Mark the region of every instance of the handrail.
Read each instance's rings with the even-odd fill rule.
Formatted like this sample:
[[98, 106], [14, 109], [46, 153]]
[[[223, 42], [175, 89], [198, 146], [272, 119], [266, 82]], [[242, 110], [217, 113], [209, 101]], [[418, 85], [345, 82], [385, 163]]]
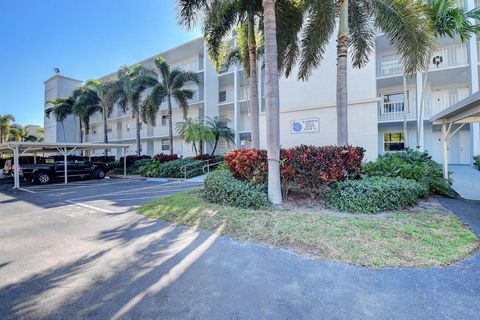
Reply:
[[[205, 174], [210, 173], [210, 167], [223, 163], [225, 162], [222, 160], [217, 162], [212, 163], [208, 163], [204, 166], [203, 166], [202, 170], [204, 173]], [[207, 169], [207, 171], [204, 170]]]
[[[187, 174], [191, 172], [193, 172], [199, 170], [199, 168], [196, 168], [191, 170], [187, 170], [187, 167], [193, 166], [198, 164], [196, 163], [190, 163], [185, 165], [180, 168], [181, 173], [184, 175], [184, 180], [188, 179], [187, 178]], [[211, 160], [209, 159], [207, 160], [200, 160], [207, 163], [208, 164]], [[202, 169], [203, 171], [203, 166]]]

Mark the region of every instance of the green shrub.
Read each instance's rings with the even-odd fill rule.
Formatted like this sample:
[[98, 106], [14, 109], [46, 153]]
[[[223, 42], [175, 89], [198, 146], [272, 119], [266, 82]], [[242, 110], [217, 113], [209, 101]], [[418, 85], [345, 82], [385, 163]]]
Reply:
[[107, 164], [110, 169], [121, 168], [123, 168], [123, 163], [122, 163], [119, 161], [111, 161], [113, 162], [108, 162]]
[[[137, 175], [138, 173], [138, 169], [131, 167], [127, 167], [126, 170], [127, 175]], [[117, 174], [122, 174], [122, 176], [124, 172], [124, 168], [122, 167], [118, 167], [120, 168], [115, 168], [111, 170], [113, 172]]]
[[160, 175], [159, 171], [162, 165], [163, 164], [159, 161], [154, 160], [156, 161], [151, 161], [146, 163], [138, 168], [138, 174], [139, 174], [146, 177], [160, 177]]
[[203, 166], [206, 164], [202, 161], [198, 161], [190, 159], [180, 159], [178, 160], [170, 161], [162, 164], [157, 171], [158, 177], [175, 178], [184, 178], [184, 174], [181, 172], [181, 168], [186, 165], [190, 165], [186, 168], [187, 170], [187, 178], [195, 177], [203, 174]]
[[428, 191], [422, 184], [415, 181], [396, 177], [392, 178], [388, 177], [371, 177], [361, 180], [347, 180], [336, 183], [330, 192], [325, 195], [325, 207], [336, 208], [341, 211], [371, 213], [383, 211], [401, 209], [415, 205], [419, 197], [427, 196]]
[[216, 171], [209, 173], [205, 180], [204, 194], [206, 199], [210, 202], [244, 208], [251, 208], [255, 209], [266, 208], [269, 206], [268, 196], [263, 185], [251, 185], [236, 179], [227, 171]]
[[474, 164], [480, 171], [480, 155], [476, 155], [478, 156], [474, 156]]
[[143, 166], [149, 164], [154, 160], [151, 159], [140, 159], [133, 162], [132, 168], [138, 169]]
[[428, 189], [430, 194], [434, 193], [450, 197], [456, 197], [456, 194], [451, 187], [451, 181], [446, 181], [443, 177], [443, 173], [442, 166], [436, 162], [432, 160], [428, 153], [409, 150], [405, 152], [390, 153], [379, 156], [376, 161], [366, 163], [363, 167], [363, 173], [370, 176], [397, 177], [414, 180], [423, 184]]

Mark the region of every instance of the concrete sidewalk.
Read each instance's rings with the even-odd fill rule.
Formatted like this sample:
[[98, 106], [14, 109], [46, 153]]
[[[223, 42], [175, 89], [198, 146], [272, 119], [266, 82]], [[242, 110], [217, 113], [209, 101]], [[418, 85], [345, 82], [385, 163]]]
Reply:
[[449, 171], [453, 173], [451, 176], [453, 180], [453, 189], [461, 195], [464, 199], [475, 200], [480, 200], [480, 171], [474, 167], [467, 165], [449, 165]]

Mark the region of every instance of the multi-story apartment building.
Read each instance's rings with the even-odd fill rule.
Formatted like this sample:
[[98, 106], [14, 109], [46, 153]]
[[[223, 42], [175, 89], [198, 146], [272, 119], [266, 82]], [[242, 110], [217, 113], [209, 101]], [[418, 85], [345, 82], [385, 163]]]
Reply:
[[[403, 149], [405, 145], [416, 148], [416, 120], [423, 88], [423, 76], [420, 72], [413, 76], [406, 77], [406, 90], [404, 90], [403, 67], [397, 55], [386, 37], [380, 34], [376, 38], [376, 48], [368, 64], [360, 70], [349, 68], [348, 78], [349, 102], [349, 144], [362, 146], [367, 150], [366, 159], [373, 159], [379, 154]], [[216, 71], [208, 58], [204, 39], [198, 38], [160, 54], [173, 66], [198, 73], [199, 85], [193, 83], [186, 85], [196, 91], [190, 103], [189, 116], [203, 119], [216, 116], [230, 119], [229, 125], [235, 131], [235, 144], [237, 148], [248, 148], [250, 144], [250, 112], [248, 82], [245, 78], [241, 65], [235, 65]], [[336, 43], [333, 39], [327, 48], [324, 61], [306, 82], [296, 80], [295, 70], [291, 78], [280, 78], [280, 98], [281, 144], [286, 147], [301, 144], [327, 145], [336, 143], [336, 111], [335, 107], [336, 87]], [[424, 112], [424, 147], [437, 161], [442, 162], [442, 146], [440, 128], [431, 124], [429, 118], [479, 89], [479, 42], [474, 38], [465, 43], [450, 39], [440, 39], [438, 51], [434, 55], [441, 64], [431, 65], [426, 84]], [[477, 123], [463, 128], [449, 143], [449, 163], [470, 164], [473, 154], [480, 154], [480, 135]], [[141, 131], [142, 153], [151, 155], [162, 152], [169, 152], [166, 104], [162, 104], [155, 126], [143, 123]], [[129, 111], [125, 114], [116, 106], [108, 121], [108, 135], [111, 142], [132, 143], [131, 153], [135, 152], [135, 122]], [[69, 95], [73, 90], [81, 85], [81, 81], [57, 75], [44, 82], [46, 100]], [[69, 118], [64, 124], [66, 133], [63, 137], [63, 127], [52, 119], [45, 119], [45, 135], [47, 141], [78, 140], [74, 118]], [[266, 148], [266, 132], [263, 64], [259, 62], [260, 127], [261, 147]], [[100, 114], [91, 119], [90, 133], [85, 139], [89, 142], [103, 142], [103, 122]], [[193, 150], [175, 134], [173, 152], [186, 156], [192, 155]], [[173, 117], [174, 123], [182, 120], [182, 112], [175, 105]], [[154, 57], [138, 62], [148, 67], [154, 67]], [[224, 152], [235, 146], [223, 143], [218, 150]], [[467, 7], [473, 8], [474, 0], [466, 0]], [[404, 133], [404, 121], [407, 125], [406, 137]], [[103, 78], [115, 77], [113, 73]], [[235, 39], [230, 44], [235, 46]]]

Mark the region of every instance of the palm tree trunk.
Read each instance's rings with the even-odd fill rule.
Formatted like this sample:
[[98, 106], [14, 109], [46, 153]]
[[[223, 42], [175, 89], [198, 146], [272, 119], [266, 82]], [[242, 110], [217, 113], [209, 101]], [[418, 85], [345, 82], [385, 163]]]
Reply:
[[[105, 144], [108, 143], [108, 136], [107, 119], [106, 111], [104, 108], [103, 112], [103, 116], [104, 134], [104, 142]], [[108, 149], [106, 149], [104, 150], [105, 158], [105, 162], [109, 161], [108, 160]]]
[[171, 97], [172, 96], [168, 95], [168, 108], [169, 134], [169, 143], [170, 155], [174, 154], [173, 153], [173, 115], [172, 108]]
[[136, 129], [136, 134], [137, 156], [139, 156], [141, 155], [141, 151], [140, 134], [141, 129], [140, 126], [140, 116], [139, 111], [135, 111]]
[[0, 126], [0, 143], [2, 143], [4, 142], [3, 139], [4, 141], [3, 136], [3, 130]]
[[250, 94], [251, 118], [251, 132], [252, 148], [259, 149], [259, 108], [258, 85], [257, 64], [257, 60], [255, 32], [255, 19], [253, 14], [249, 14], [248, 21], [248, 40], [250, 72]]
[[404, 117], [403, 121], [404, 141], [404, 151], [408, 150], [408, 134], [407, 117], [407, 113], [409, 109], [409, 100], [407, 96], [408, 92], [407, 91], [406, 77], [404, 73], [403, 80], [403, 84], [404, 104]]
[[[423, 121], [424, 111], [424, 107], [426, 95], [426, 87], [429, 70], [428, 66], [427, 65], [427, 69], [423, 78], [422, 88], [422, 92], [420, 102], [420, 104], [417, 116], [417, 130], [416, 134], [417, 142], [417, 150], [422, 151], [423, 151], [424, 147], [423, 146], [424, 126]], [[427, 61], [430, 61], [430, 55], [427, 59]]]
[[215, 140], [211, 155], [213, 157], [214, 154], [216, 150], [218, 143], [219, 139], [218, 136]]
[[64, 123], [65, 122], [61, 121], [62, 129], [63, 130], [64, 142], [66, 142], [66, 135], [65, 130]]
[[339, 31], [337, 39], [337, 146], [343, 146], [348, 145], [348, 101], [347, 78], [348, 38], [348, 0], [340, 0]]
[[198, 155], [197, 147], [195, 142], [192, 142], [193, 150], [194, 148], [195, 155]]
[[279, 92], [277, 51], [276, 30], [276, 23], [275, 6], [276, 0], [262, 0], [264, 12], [265, 72], [266, 112], [267, 145], [268, 163], [268, 196], [270, 201], [275, 205], [281, 205], [282, 199], [280, 176], [280, 140], [279, 136], [280, 132], [279, 127]]
[[80, 143], [83, 143], [83, 127], [81, 119], [79, 117], [79, 121], [80, 137]]

